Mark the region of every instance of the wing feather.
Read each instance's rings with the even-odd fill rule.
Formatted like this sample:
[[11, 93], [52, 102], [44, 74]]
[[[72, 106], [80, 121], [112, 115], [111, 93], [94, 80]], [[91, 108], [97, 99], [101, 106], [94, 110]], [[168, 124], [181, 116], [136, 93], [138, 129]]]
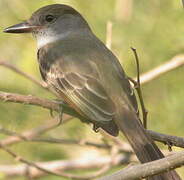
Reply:
[[101, 84], [98, 81], [98, 80], [92, 77], [85, 75], [73, 72], [66, 72], [68, 73], [58, 72], [58, 71], [51, 68], [52, 72], [48, 73], [47, 80], [49, 84], [62, 91], [63, 94], [72, 102], [88, 117], [92, 120], [97, 121], [104, 122], [111, 121], [113, 118], [115, 112], [114, 111], [114, 105], [112, 101], [108, 96]]

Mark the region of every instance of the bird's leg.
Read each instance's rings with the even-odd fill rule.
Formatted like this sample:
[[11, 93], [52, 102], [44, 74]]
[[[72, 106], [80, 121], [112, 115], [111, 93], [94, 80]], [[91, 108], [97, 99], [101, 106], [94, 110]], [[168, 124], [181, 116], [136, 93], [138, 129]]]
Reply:
[[[56, 126], [60, 126], [62, 124], [62, 120], [63, 118], [62, 119], [63, 115], [63, 105], [66, 104], [65, 102], [61, 100], [55, 99], [54, 102], [55, 102], [59, 105], [58, 116], [58, 122]], [[53, 117], [54, 117], [52, 108], [50, 111], [50, 115]]]
[[50, 109], [50, 115], [53, 119], [54, 118], [53, 109]]
[[130, 77], [128, 77], [128, 80], [133, 83], [133, 86], [135, 89], [138, 88], [138, 85], [137, 81]]
[[62, 124], [63, 114], [63, 109], [62, 105], [59, 105], [59, 111], [58, 118], [59, 122], [58, 122], [57, 126], [60, 126]]
[[93, 126], [93, 131], [97, 132], [95, 133], [99, 132], [99, 126], [98, 125], [94, 123]]

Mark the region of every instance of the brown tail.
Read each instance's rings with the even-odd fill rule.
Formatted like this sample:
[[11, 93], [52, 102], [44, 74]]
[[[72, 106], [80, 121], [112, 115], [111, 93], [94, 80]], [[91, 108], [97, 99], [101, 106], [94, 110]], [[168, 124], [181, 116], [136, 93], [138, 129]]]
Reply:
[[[121, 108], [120, 112], [119, 112], [114, 120], [117, 125], [119, 128], [121, 130], [128, 140], [134, 151], [141, 163], [144, 163], [163, 158], [164, 156], [157, 146], [146, 132], [139, 120], [136, 114], [127, 109], [123, 108]], [[152, 177], [149, 178], [149, 180], [181, 180], [181, 179], [174, 170], [160, 175], [156, 175]]]

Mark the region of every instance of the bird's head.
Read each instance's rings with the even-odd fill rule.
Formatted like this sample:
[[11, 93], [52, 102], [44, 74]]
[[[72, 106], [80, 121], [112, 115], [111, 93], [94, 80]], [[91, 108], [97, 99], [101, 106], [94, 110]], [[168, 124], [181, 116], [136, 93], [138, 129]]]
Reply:
[[90, 29], [87, 23], [83, 17], [76, 10], [69, 6], [61, 4], [52, 4], [54, 5], [49, 5], [41, 8], [36, 11], [32, 15], [28, 20], [18, 24], [9, 27], [4, 30], [4, 32], [9, 33], [31, 33], [36, 37], [38, 44], [38, 46], [42, 46], [49, 42], [53, 41], [56, 39], [61, 39], [61, 38], [71, 34], [81, 33], [86, 30], [89, 31]]

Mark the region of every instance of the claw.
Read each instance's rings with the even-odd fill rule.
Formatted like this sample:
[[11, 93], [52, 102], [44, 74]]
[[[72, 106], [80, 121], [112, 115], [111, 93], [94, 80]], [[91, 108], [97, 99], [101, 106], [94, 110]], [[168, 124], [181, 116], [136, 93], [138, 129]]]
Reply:
[[59, 120], [57, 127], [58, 126], [62, 124], [63, 116], [63, 108], [60, 104], [59, 107], [59, 112], [58, 116], [59, 118], [58, 117]]
[[[62, 124], [63, 116], [63, 109], [62, 105], [66, 103], [65, 102], [61, 100], [56, 99], [52, 100], [59, 105], [59, 109], [58, 118], [59, 119], [58, 122], [57, 126], [61, 125]], [[52, 108], [50, 111], [50, 115], [53, 117], [54, 117]]]
[[172, 150], [172, 145], [173, 147], [172, 142], [167, 141], [165, 144], [168, 146], [168, 149], [170, 153]]
[[54, 118], [53, 109], [50, 109], [50, 115], [53, 119]]
[[[59, 108], [58, 115], [58, 124], [55, 126], [58, 126], [62, 124], [63, 116], [63, 107], [61, 106], [65, 103], [63, 101], [55, 99], [54, 101], [53, 99], [54, 102], [58, 104]], [[50, 114], [53, 119], [54, 117], [53, 111], [51, 108], [50, 110]]]
[[99, 126], [98, 126], [95, 124], [93, 124], [93, 129], [96, 133], [99, 132]]

